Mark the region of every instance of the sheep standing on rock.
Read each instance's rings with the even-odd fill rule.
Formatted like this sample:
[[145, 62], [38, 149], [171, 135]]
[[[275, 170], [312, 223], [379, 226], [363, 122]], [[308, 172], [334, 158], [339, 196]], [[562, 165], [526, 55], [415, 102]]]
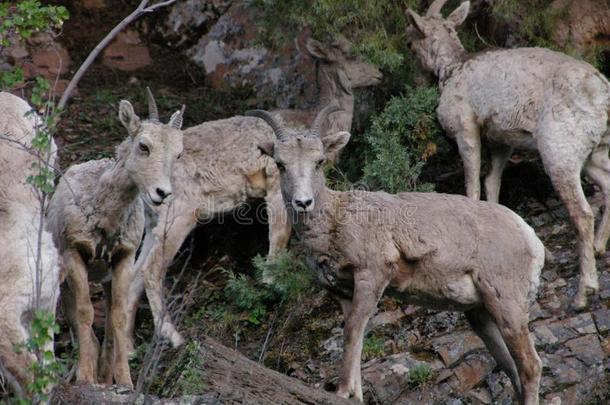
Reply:
[[155, 102], [148, 88], [149, 120], [141, 121], [128, 101], [120, 101], [119, 118], [129, 135], [117, 148], [115, 159], [104, 159], [91, 161], [70, 167], [60, 181], [50, 203], [48, 215], [49, 226], [61, 255], [68, 282], [64, 297], [70, 321], [77, 334], [79, 350], [76, 380], [93, 383], [98, 381], [98, 359], [99, 345], [92, 329], [94, 312], [90, 297], [88, 280], [104, 283], [107, 307], [106, 333], [100, 358], [99, 377], [102, 382], [111, 384], [114, 379], [118, 384], [132, 386], [128, 362], [129, 340], [126, 335], [126, 314], [128, 290], [132, 279], [136, 251], [140, 245], [144, 229], [144, 203], [154, 211], [173, 193], [171, 178], [173, 168], [183, 149], [181, 128], [184, 109], [173, 114], [168, 124], [160, 124]]
[[[490, 51], [470, 56], [463, 47], [456, 32], [456, 27], [463, 23], [469, 12], [470, 2], [464, 2], [444, 20], [440, 11], [446, 0], [435, 0], [423, 17], [409, 9], [407, 14], [412, 26], [409, 33], [412, 48], [424, 66], [438, 76], [442, 92], [437, 110], [439, 121], [448, 134], [456, 139], [463, 160], [467, 195], [475, 199], [480, 199], [481, 140], [485, 141], [491, 153], [491, 168], [485, 180], [485, 190], [488, 201], [498, 202], [501, 173], [514, 148], [537, 149], [555, 190], [565, 205], [575, 226], [579, 244], [580, 268], [579, 288], [573, 304], [578, 310], [587, 306], [587, 293], [599, 290], [594, 252], [603, 253], [610, 235], [610, 160], [608, 156], [610, 137], [609, 117], [610, 105], [610, 83], [602, 74], [589, 64], [560, 53], [541, 48], [522, 48]], [[581, 174], [582, 170], [604, 192], [604, 211], [597, 232], [594, 237], [594, 216], [581, 187]]]
[[[42, 309], [54, 315], [59, 291], [59, 258], [50, 233], [44, 229], [40, 229], [43, 208], [36, 190], [26, 180], [34, 163], [39, 164], [38, 159], [25, 149], [31, 145], [41, 120], [24, 100], [9, 93], [0, 92], [0, 150], [0, 308], [0, 362], [10, 375], [5, 377], [11, 384], [14, 391], [20, 396], [31, 381], [30, 367], [37, 359], [25, 350], [16, 351], [16, 346], [26, 343], [30, 336], [29, 326], [37, 309]], [[37, 280], [37, 259], [38, 255], [40, 259], [41, 278]], [[53, 156], [49, 164], [53, 167], [55, 156], [55, 144], [52, 143]], [[44, 350], [53, 352], [52, 340]], [[39, 255], [36, 253], [40, 242]], [[37, 300], [37, 289], [40, 294]]]
[[[233, 210], [248, 199], [264, 197], [267, 205], [269, 225], [269, 245], [268, 258], [273, 259], [287, 245], [290, 234], [290, 228], [279, 189], [278, 174], [274, 162], [259, 151], [258, 144], [273, 140], [273, 134], [265, 124], [253, 118], [239, 116], [208, 122], [184, 130], [184, 158], [177, 164], [173, 177], [175, 189], [175, 198], [170, 205], [162, 208], [157, 224], [151, 224], [146, 233], [141, 254], [137, 262], [137, 277], [130, 293], [130, 318], [129, 325], [133, 328], [138, 301], [146, 283], [146, 292], [156, 326], [162, 336], [167, 338], [175, 347], [183, 342], [164, 306], [163, 289], [166, 268], [173, 259], [183, 242], [199, 221], [204, 222], [215, 215]], [[377, 68], [348, 53], [348, 46], [343, 40], [328, 46], [311, 39], [306, 44], [307, 53], [317, 60], [321, 101], [336, 103], [346, 110], [335, 113], [336, 119], [329, 130], [351, 130], [354, 105], [354, 88], [375, 85], [382, 75]], [[274, 115], [283, 122], [301, 126], [311, 122], [323, 105], [319, 105], [310, 110], [275, 110]], [[269, 283], [271, 279], [266, 275], [263, 281]]]
[[338, 395], [363, 400], [360, 367], [365, 327], [384, 291], [392, 291], [407, 301], [434, 308], [463, 311], [472, 327], [510, 378], [520, 401], [525, 404], [537, 404], [542, 365], [528, 330], [528, 304], [535, 297], [544, 260], [544, 247], [531, 228], [517, 215], [505, 207], [493, 203], [476, 201], [462, 196], [428, 193], [404, 193], [393, 195], [382, 192], [336, 192], [326, 188], [323, 168], [325, 161], [345, 146], [350, 136], [346, 131], [320, 136], [320, 129], [326, 118], [337, 107], [329, 106], [320, 112], [310, 130], [296, 130], [282, 126], [268, 113], [257, 109], [247, 114], [262, 118], [273, 128], [278, 139], [258, 146], [273, 158], [279, 170], [282, 195], [293, 222], [292, 227], [318, 273], [319, 280], [339, 299], [345, 318], [345, 336], [343, 364], [340, 372]]

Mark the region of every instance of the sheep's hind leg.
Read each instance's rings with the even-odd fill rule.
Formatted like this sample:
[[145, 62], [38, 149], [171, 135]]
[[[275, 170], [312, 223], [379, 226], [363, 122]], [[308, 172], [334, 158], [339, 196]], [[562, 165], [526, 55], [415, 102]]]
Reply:
[[522, 389], [517, 368], [514, 360], [511, 355], [493, 318], [484, 307], [481, 307], [464, 312], [469, 323], [475, 332], [483, 341], [487, 348], [501, 368], [506, 372], [510, 379], [516, 392], [521, 396]]
[[490, 169], [485, 179], [484, 185], [485, 185], [486, 200], [490, 202], [498, 203], [501, 185], [501, 177], [505, 166], [513, 150], [511, 146], [496, 144], [491, 144], [489, 147], [491, 158], [491, 162]]
[[455, 137], [458, 145], [459, 152], [463, 162], [466, 189], [466, 193], [468, 197], [476, 200], [480, 200], [480, 177], [481, 155], [481, 142], [479, 129], [475, 123], [469, 123], [467, 128], [457, 132]]
[[[473, 319], [475, 325], [482, 321], [488, 328], [485, 334], [491, 344], [496, 355], [500, 353], [501, 362], [510, 363], [506, 357], [504, 346], [509, 352], [517, 371], [520, 388], [516, 385], [515, 390], [519, 395], [520, 403], [527, 405], [536, 405], [540, 402], [538, 397], [542, 370], [542, 364], [534, 346], [533, 340], [529, 332], [528, 325], [529, 320], [527, 296], [509, 294], [508, 291], [520, 291], [517, 285], [511, 285], [511, 280], [487, 279], [484, 274], [477, 285], [487, 314], [478, 313], [477, 319]], [[488, 314], [497, 327], [490, 327], [490, 321], [486, 319]], [[496, 330], [500, 333], [504, 345], [499, 344]], [[516, 378], [509, 372], [511, 380]], [[506, 288], [499, 290], [500, 286]], [[512, 365], [507, 365], [510, 370]], [[487, 345], [488, 340], [484, 340]]]
[[604, 198], [604, 206], [602, 216], [595, 235], [594, 244], [595, 252], [599, 254], [605, 254], [607, 242], [610, 236], [610, 160], [608, 157], [608, 144], [604, 143], [603, 146], [598, 146], [585, 165], [585, 173], [602, 191]]
[[25, 343], [29, 338], [29, 334], [22, 325], [20, 318], [22, 314], [7, 314], [0, 316], [0, 325], [2, 325], [2, 330], [0, 330], [0, 361], [4, 367], [11, 375], [4, 377], [14, 392], [17, 396], [23, 396], [28, 388], [27, 386], [31, 381], [31, 376], [29, 372], [30, 367], [37, 359], [25, 350], [15, 351], [15, 344]]
[[[540, 136], [542, 144], [538, 145], [539, 150], [544, 164], [545, 170], [550, 177], [555, 190], [563, 202], [567, 209], [577, 234], [580, 266], [580, 274], [578, 291], [572, 305], [577, 309], [584, 309], [587, 305], [587, 293], [598, 291], [598, 281], [593, 244], [594, 240], [594, 217], [590, 206], [585, 197], [581, 182], [581, 171], [587, 158], [588, 154], [583, 156], [585, 147], [578, 148], [574, 147], [572, 151], [562, 149], [565, 144], [559, 140], [555, 142], [542, 142], [545, 138]], [[575, 139], [577, 135], [572, 135]]]

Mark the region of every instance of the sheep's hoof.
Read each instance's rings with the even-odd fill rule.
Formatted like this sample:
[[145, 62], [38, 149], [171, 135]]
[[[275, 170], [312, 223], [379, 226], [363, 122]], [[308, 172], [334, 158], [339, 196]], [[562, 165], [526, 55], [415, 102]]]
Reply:
[[587, 307], [587, 300], [586, 296], [582, 297], [578, 292], [576, 296], [574, 299], [571, 304], [572, 309], [577, 312], [584, 311]]
[[342, 398], [344, 398], [348, 399], [350, 395], [348, 390], [339, 389], [336, 393], [336, 395]]
[[170, 340], [172, 347], [176, 348], [182, 345], [184, 342], [185, 341], [181, 334], [177, 332], [174, 332], [171, 337]]
[[606, 242], [599, 241], [595, 241], [594, 244], [594, 249], [596, 256], [601, 257], [599, 256], [603, 256], [606, 252]]
[[581, 311], [586, 309], [588, 305], [588, 298], [587, 300], [588, 295], [592, 295], [598, 292], [598, 286], [597, 279], [593, 281], [588, 283], [580, 283], [577, 293], [572, 303], [572, 307], [577, 311]]

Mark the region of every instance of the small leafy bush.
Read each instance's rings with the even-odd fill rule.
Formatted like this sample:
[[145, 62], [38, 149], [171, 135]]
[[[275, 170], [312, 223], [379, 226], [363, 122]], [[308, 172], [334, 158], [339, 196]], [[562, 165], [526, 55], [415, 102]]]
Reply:
[[0, 3], [0, 46], [8, 46], [10, 43], [9, 39], [11, 34], [16, 34], [23, 39], [27, 39], [31, 37], [33, 33], [38, 32], [61, 28], [64, 21], [68, 19], [69, 15], [68, 11], [64, 6], [43, 5], [37, 0], [22, 0], [13, 5], [9, 2], [4, 2]]
[[435, 110], [438, 102], [438, 92], [435, 87], [423, 88], [415, 88], [407, 87], [405, 93], [391, 98], [386, 105], [383, 111], [374, 117], [370, 128], [365, 134], [365, 138], [368, 148], [366, 155], [366, 162], [363, 169], [363, 182], [373, 189], [381, 189], [393, 193], [408, 191], [429, 191], [433, 187], [428, 184], [419, 184], [419, 177], [427, 158], [436, 153], [437, 147], [437, 140], [440, 133], [440, 128], [437, 122]]
[[[35, 32], [49, 32], [60, 29], [69, 16], [68, 10], [62, 6], [43, 5], [37, 0], [23, 0], [12, 5], [11, 2], [0, 2], [0, 51], [4, 47], [11, 45], [11, 39], [25, 40], [31, 37]], [[11, 70], [0, 72], [0, 88], [3, 90], [10, 90], [25, 83], [24, 73], [22, 67], [14, 67]]]
[[269, 292], [256, 286], [252, 279], [247, 278], [244, 274], [236, 275], [230, 271], [228, 280], [224, 290], [225, 297], [231, 305], [244, 314], [245, 320], [256, 325], [260, 324], [267, 311], [265, 301], [269, 296]]
[[364, 339], [362, 355], [364, 362], [372, 359], [381, 357], [385, 355], [385, 339], [381, 336], [372, 335]]
[[273, 279], [273, 283], [268, 287], [256, 282], [255, 278], [240, 274], [236, 274], [231, 271], [226, 271], [228, 278], [221, 297], [215, 301], [222, 301], [222, 305], [213, 305], [207, 311], [214, 319], [224, 323], [233, 323], [240, 320], [255, 325], [260, 325], [270, 309], [281, 310], [291, 303], [295, 302], [305, 294], [311, 287], [313, 276], [303, 261], [291, 252], [285, 251], [278, 255], [275, 261], [268, 261], [258, 254], [253, 260], [256, 276], [260, 281], [265, 274]]
[[372, 63], [389, 71], [395, 71], [403, 67], [406, 44], [404, 40], [404, 31], [406, 22], [404, 10], [408, 7], [418, 8], [418, 0], [250, 0], [248, 4], [262, 12], [261, 25], [262, 37], [270, 43], [281, 44], [294, 37], [305, 29], [311, 30], [313, 37], [322, 41], [344, 33], [354, 44], [354, 50]]
[[313, 275], [304, 262], [293, 253], [289, 251], [283, 251], [274, 261], [270, 261], [258, 254], [253, 260], [254, 265], [258, 279], [262, 280], [264, 275], [273, 279], [273, 283], [267, 287], [272, 294], [274, 299], [278, 301], [282, 304], [295, 301], [302, 297], [312, 284]]
[[434, 371], [428, 363], [422, 363], [410, 369], [409, 376], [409, 384], [413, 387], [420, 387], [424, 385], [432, 380], [434, 376]]
[[35, 312], [30, 328], [30, 338], [24, 343], [19, 345], [15, 348], [18, 352], [25, 351], [32, 354], [36, 357], [37, 361], [30, 365], [29, 370], [33, 378], [26, 388], [32, 399], [21, 399], [17, 402], [21, 404], [40, 403], [48, 400], [50, 389], [59, 382], [60, 377], [64, 371], [62, 364], [57, 361], [52, 350], [48, 350], [48, 346], [53, 343], [53, 337], [55, 333], [59, 333], [59, 327], [55, 320], [54, 314], [47, 311], [39, 310]]
[[501, 20], [508, 21], [519, 21], [517, 33], [525, 43], [531, 46], [537, 46], [551, 48], [557, 48], [556, 43], [551, 39], [557, 23], [559, 19], [567, 16], [567, 7], [563, 8], [557, 7], [550, 7], [552, 0], [505, 0], [493, 3], [491, 11], [493, 15]]
[[169, 397], [173, 397], [177, 395], [200, 395], [205, 393], [206, 387], [202, 381], [205, 364], [203, 364], [203, 350], [202, 346], [198, 341], [192, 340], [187, 343], [180, 351], [178, 355], [172, 363], [166, 373], [169, 378], [164, 382], [161, 388], [161, 395]]

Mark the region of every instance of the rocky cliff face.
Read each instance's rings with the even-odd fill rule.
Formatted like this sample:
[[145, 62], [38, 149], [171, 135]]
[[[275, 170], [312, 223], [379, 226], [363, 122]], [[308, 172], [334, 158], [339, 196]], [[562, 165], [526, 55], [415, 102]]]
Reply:
[[258, 41], [257, 16], [254, 10], [241, 1], [229, 1], [209, 0], [204, 2], [188, 1], [176, 4], [167, 17], [161, 30], [163, 35], [175, 46], [183, 50], [187, 56], [204, 70], [211, 85], [216, 88], [227, 88], [252, 87], [260, 104], [280, 108], [306, 108], [311, 106], [316, 96], [315, 81], [315, 62], [300, 52], [303, 46], [305, 34], [280, 49], [270, 49], [264, 46]]

